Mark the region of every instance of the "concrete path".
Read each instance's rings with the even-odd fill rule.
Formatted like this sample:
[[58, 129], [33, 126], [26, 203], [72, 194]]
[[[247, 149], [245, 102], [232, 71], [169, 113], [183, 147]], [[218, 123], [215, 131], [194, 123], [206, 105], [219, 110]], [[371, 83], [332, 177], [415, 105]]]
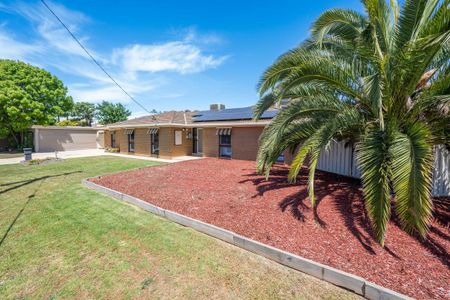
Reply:
[[155, 161], [167, 163], [173, 163], [185, 161], [192, 160], [202, 159], [202, 157], [188, 156], [184, 156], [176, 157], [172, 159], [166, 159], [150, 157], [142, 156], [129, 155], [116, 153], [103, 153], [103, 155], [107, 155], [120, 157], [127, 158], [137, 159]]
[[[116, 153], [107, 153], [102, 149], [89, 149], [87, 150], [59, 151], [57, 152], [57, 156], [64, 159], [71, 158], [83, 157], [102, 156], [107, 155], [119, 157], [128, 158], [147, 160], [163, 162], [168, 163], [174, 163], [184, 161], [197, 159], [201, 159], [201, 157], [187, 156], [177, 157], [171, 160], [141, 156], [128, 155]], [[24, 156], [12, 158], [0, 159], [0, 165], [13, 164], [17, 164], [24, 160]], [[44, 152], [40, 153], [33, 153], [32, 156], [33, 159], [41, 159], [49, 157], [55, 157], [55, 152]]]

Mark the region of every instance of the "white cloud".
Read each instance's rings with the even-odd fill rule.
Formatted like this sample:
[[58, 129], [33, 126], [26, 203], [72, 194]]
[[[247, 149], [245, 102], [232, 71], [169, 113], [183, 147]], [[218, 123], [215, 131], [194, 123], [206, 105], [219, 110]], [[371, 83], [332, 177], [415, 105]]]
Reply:
[[[51, 13], [41, 3], [33, 4], [19, 2], [15, 5], [11, 6], [10, 10], [22, 16], [33, 23], [35, 29], [42, 39], [45, 40], [47, 47], [52, 50], [58, 50], [65, 53], [77, 55], [88, 58], [87, 54], [79, 46], [73, 38], [69, 35], [67, 31]], [[77, 34], [78, 38], [86, 45], [89, 38], [81, 34], [81, 27], [89, 21], [89, 18], [80, 12], [70, 10], [59, 4], [47, 1], [50, 7], [68, 27], [73, 33]], [[99, 56], [95, 52], [95, 56]]]
[[123, 68], [131, 72], [150, 72], [173, 71], [183, 74], [200, 72], [210, 68], [214, 68], [225, 62], [226, 56], [216, 57], [212, 55], [206, 55], [196, 46], [186, 41], [174, 41], [169, 43], [150, 45], [140, 45], [138, 44], [115, 50], [113, 57], [113, 61], [122, 65]]
[[[88, 49], [91, 54], [103, 65], [117, 82], [136, 98], [142, 97], [166, 83], [165, 72], [184, 74], [195, 73], [219, 66], [226, 60], [227, 56], [217, 56], [205, 53], [201, 46], [211, 43], [218, 43], [220, 38], [214, 34], [200, 35], [192, 27], [186, 30], [183, 37], [164, 43], [125, 45], [112, 50], [105, 49], [101, 52], [95, 51], [92, 38], [85, 34], [84, 27], [91, 22], [90, 18], [82, 13], [68, 9], [62, 5], [47, 1], [49, 5], [55, 12]], [[21, 16], [33, 27], [34, 35], [28, 33], [25, 41], [7, 31], [8, 23], [0, 23], [0, 58], [19, 59], [44, 68], [51, 68], [67, 75], [71, 81], [65, 81], [70, 93], [76, 101], [84, 101], [95, 102], [103, 100], [118, 102], [129, 102], [129, 98], [98, 68], [49, 11], [40, 3], [18, 2], [12, 5], [0, 4], [0, 11]]]
[[103, 87], [97, 85], [93, 86], [88, 85], [81, 87], [77, 87], [77, 85], [69, 85], [69, 91], [73, 98], [81, 101], [92, 102], [98, 102], [103, 100], [115, 102], [122, 102], [129, 103], [129, 98], [124, 95], [122, 91], [115, 86], [110, 85]]
[[224, 42], [223, 38], [215, 33], [199, 33], [195, 26], [190, 26], [192, 27], [185, 28], [174, 32], [181, 34], [181, 38], [185, 41], [190, 42], [194, 42], [198, 44], [209, 45], [216, 44], [220, 44], [224, 43]]
[[142, 117], [148, 115], [149, 115], [149, 113], [144, 111], [138, 111], [133, 113], [127, 118], [130, 119], [128, 120], [137, 118]]
[[[129, 103], [131, 100], [117, 86], [112, 83], [108, 82], [104, 84], [79, 83], [69, 84], [68, 88], [70, 93], [74, 98], [80, 101], [94, 102], [99, 102], [104, 100], [114, 102]], [[123, 88], [127, 91], [133, 91], [134, 94], [140, 94], [152, 91], [160, 84], [157, 80], [152, 80], [150, 81], [141, 81], [137, 84], [125, 82], [120, 83]]]
[[0, 26], [0, 45], [2, 45], [0, 48], [0, 57], [8, 59], [16, 59], [23, 60], [29, 62], [31, 57], [38, 53], [43, 52], [43, 46], [37, 43], [36, 44], [32, 43], [23, 43], [17, 40], [10, 34], [4, 30]]

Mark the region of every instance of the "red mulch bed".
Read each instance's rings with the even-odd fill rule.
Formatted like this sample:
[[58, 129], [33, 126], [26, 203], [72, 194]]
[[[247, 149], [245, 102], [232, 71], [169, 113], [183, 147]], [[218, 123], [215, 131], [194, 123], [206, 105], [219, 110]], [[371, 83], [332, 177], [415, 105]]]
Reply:
[[449, 199], [441, 199], [436, 205], [437, 211], [427, 241], [421, 241], [402, 231], [394, 220], [390, 223], [384, 250], [373, 239], [363, 204], [359, 181], [324, 172], [317, 172], [315, 185], [319, 205], [316, 213], [310, 208], [306, 187], [307, 172], [302, 172], [296, 185], [286, 183], [287, 167], [283, 166], [276, 167], [268, 181], [256, 174], [254, 162], [233, 160], [203, 159], [140, 169], [104, 176], [93, 181], [102, 185], [134, 196], [159, 206], [227, 229], [259, 241], [360, 276], [380, 285], [416, 298], [425, 299], [450, 299], [449, 281], [450, 275], [449, 251], [450, 247], [449, 212]]

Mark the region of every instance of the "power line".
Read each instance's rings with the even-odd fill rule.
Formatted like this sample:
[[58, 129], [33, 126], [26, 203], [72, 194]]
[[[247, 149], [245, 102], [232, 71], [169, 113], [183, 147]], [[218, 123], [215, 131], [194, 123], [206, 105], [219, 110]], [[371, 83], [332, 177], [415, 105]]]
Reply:
[[41, 0], [41, 2], [51, 13], [61, 24], [67, 31], [71, 36], [86, 53], [99, 68], [112, 80], [114, 84], [118, 87], [133, 101], [148, 113], [150, 114], [150, 112], [140, 103], [133, 97], [115, 80], [101, 65], [89, 52], [77, 38], [64, 23], [56, 14], [47, 4], [44, 0]]

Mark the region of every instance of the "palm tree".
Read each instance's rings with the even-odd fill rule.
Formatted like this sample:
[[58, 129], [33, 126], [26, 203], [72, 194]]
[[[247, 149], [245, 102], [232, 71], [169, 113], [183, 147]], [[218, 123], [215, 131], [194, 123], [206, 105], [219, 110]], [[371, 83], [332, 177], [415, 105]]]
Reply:
[[280, 56], [263, 74], [258, 87], [261, 97], [255, 108], [254, 116], [256, 120], [269, 108], [287, 102], [262, 134], [257, 166], [259, 172], [263, 172], [268, 176], [272, 166], [283, 151], [290, 148], [295, 154], [289, 173], [289, 179], [294, 182], [304, 162], [309, 166], [308, 190], [311, 203], [315, 208], [314, 185], [314, 176], [320, 152], [333, 140], [345, 140], [356, 147], [358, 161], [361, 171], [365, 202], [376, 239], [384, 246], [387, 225], [391, 214], [391, 200], [395, 202], [395, 210], [405, 231], [425, 237], [431, 220], [433, 206], [430, 189], [433, 160], [433, 146], [439, 144], [450, 145], [450, 119], [449, 115], [450, 95], [450, 41], [450, 17], [449, 0], [406, 0], [400, 10], [396, 0], [391, 0], [389, 4], [382, 0], [364, 0], [366, 15], [348, 9], [333, 9], [325, 12], [312, 24], [311, 37], [294, 49]]

